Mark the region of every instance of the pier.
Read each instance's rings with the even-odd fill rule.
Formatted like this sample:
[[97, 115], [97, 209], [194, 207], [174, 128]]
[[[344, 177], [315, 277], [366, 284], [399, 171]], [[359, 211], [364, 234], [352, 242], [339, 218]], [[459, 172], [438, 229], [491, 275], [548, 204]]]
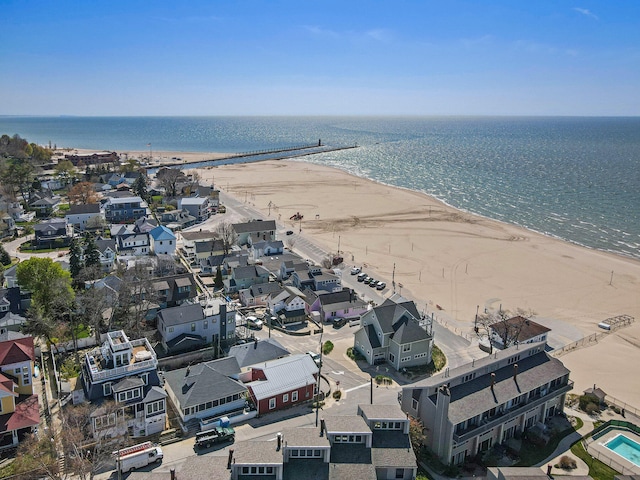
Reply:
[[155, 165], [147, 170], [150, 174], [160, 168], [167, 167], [199, 168], [199, 167], [220, 165], [230, 163], [240, 163], [244, 158], [248, 161], [279, 160], [298, 157], [358, 148], [357, 144], [345, 146], [332, 146], [322, 145], [320, 141], [316, 144], [274, 149], [269, 149], [230, 154], [230, 156], [207, 160], [188, 161], [184, 160], [169, 162], [165, 162], [159, 165]]

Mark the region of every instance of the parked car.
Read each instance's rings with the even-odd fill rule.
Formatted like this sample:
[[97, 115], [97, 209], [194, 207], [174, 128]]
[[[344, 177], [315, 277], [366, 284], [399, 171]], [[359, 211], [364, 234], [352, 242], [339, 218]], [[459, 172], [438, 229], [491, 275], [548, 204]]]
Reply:
[[382, 289], [386, 288], [386, 283], [384, 282], [378, 282], [378, 284], [376, 288], [378, 290], [384, 290]]
[[212, 445], [228, 441], [233, 442], [235, 438], [235, 430], [231, 427], [220, 427], [197, 433], [195, 441], [195, 445], [200, 448], [208, 448]]
[[369, 282], [369, 287], [375, 288], [377, 286], [378, 282], [377, 280], [373, 279]]
[[373, 281], [375, 280], [372, 277], [366, 276], [363, 281], [365, 284], [369, 284]]
[[350, 271], [351, 275], [356, 275], [360, 273], [361, 273], [361, 268], [359, 267], [354, 266]]
[[362, 271], [359, 275], [358, 273], [357, 280], [359, 282], [363, 282], [364, 280], [367, 276], [367, 274], [363, 272]]
[[286, 235], [293, 235], [294, 232], [292, 230], [288, 230], [287, 232], [286, 230]]

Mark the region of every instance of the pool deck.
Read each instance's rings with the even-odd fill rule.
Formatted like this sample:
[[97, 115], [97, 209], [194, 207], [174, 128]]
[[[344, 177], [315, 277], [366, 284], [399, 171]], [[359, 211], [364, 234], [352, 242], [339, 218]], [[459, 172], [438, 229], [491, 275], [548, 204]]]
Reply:
[[635, 474], [640, 474], [640, 466], [636, 465], [630, 461], [608, 449], [604, 445], [619, 434], [622, 434], [640, 444], [640, 436], [628, 430], [612, 427], [609, 431], [588, 445], [588, 451], [592, 456], [609, 465], [624, 475]]

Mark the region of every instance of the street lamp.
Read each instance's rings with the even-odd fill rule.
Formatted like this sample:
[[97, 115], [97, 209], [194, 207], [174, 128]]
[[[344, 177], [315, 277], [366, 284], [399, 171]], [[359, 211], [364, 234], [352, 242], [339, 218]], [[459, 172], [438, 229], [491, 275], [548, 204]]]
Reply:
[[474, 326], [474, 330], [476, 334], [478, 331], [477, 323], [478, 319], [479, 304], [478, 306], [477, 304], [477, 309], [475, 317]]

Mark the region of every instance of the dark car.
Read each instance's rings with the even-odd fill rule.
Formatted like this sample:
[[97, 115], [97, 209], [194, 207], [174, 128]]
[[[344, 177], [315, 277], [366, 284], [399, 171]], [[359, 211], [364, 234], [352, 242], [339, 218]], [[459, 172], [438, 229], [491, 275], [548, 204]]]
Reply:
[[287, 232], [286, 230], [286, 235], [293, 235], [294, 232], [292, 230], [288, 230]]

